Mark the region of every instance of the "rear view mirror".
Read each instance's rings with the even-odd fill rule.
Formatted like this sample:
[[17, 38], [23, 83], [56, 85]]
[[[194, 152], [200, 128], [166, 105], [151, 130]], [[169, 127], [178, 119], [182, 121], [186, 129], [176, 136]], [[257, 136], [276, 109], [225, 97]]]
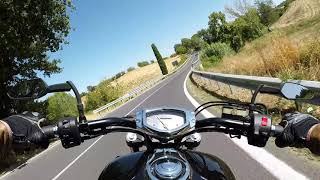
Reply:
[[41, 79], [32, 79], [30, 80], [26, 80], [12, 84], [7, 94], [10, 97], [8, 98], [19, 100], [36, 99], [46, 95], [47, 87], [48, 87], [46, 83]]
[[293, 83], [286, 83], [282, 85], [281, 92], [283, 96], [287, 99], [292, 100], [308, 100], [313, 99], [315, 94], [314, 91], [311, 90], [299, 84]]

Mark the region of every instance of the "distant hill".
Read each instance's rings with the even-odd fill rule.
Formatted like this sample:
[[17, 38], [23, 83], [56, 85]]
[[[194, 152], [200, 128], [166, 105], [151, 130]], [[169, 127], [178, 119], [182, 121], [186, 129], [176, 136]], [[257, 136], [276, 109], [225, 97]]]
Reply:
[[320, 0], [295, 0], [295, 1], [291, 3], [289, 7], [285, 13], [272, 27], [273, 28], [279, 28], [288, 26], [302, 21], [308, 19], [312, 18], [320, 14]]

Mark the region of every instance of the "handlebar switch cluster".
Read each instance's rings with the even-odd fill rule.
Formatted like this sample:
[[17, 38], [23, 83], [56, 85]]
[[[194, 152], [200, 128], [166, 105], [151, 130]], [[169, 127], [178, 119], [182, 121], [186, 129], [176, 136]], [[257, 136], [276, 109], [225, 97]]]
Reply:
[[61, 141], [63, 147], [67, 149], [72, 147], [77, 146], [81, 144], [81, 138], [78, 126], [78, 122], [76, 118], [69, 118], [63, 120], [58, 123], [58, 134]]
[[272, 121], [270, 116], [261, 114], [253, 114], [252, 116], [251, 127], [251, 131], [248, 132], [248, 142], [251, 146], [252, 145], [260, 147], [264, 147], [266, 144], [271, 134]]

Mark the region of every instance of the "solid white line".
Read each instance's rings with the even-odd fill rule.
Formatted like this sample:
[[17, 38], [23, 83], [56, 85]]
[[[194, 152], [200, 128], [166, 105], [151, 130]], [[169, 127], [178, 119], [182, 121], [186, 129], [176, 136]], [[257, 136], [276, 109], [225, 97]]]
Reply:
[[[56, 180], [57, 179], [69, 168], [82, 156], [92, 147], [104, 136], [102, 136], [100, 137], [84, 151], [75, 159], [69, 164], [58, 174], [53, 178], [52, 179], [52, 180]], [[126, 114], [128, 115], [132, 112], [143, 103], [149, 98], [157, 92], [163, 87], [167, 85], [173, 78], [169, 79], [168, 80], [164, 85], [160, 86], [157, 90], [153, 92], [143, 100], [130, 111]]]
[[83, 155], [92, 147], [104, 136], [101, 136], [95, 141], [86, 149], [70, 163], [58, 174], [53, 178], [52, 179], [52, 180], [56, 180], [60, 176], [70, 167]]
[[26, 164], [30, 163], [36, 159], [43, 155], [60, 143], [60, 141], [57, 141], [52, 144], [50, 145], [49, 146], [48, 148], [44, 150], [40, 153], [29, 159], [24, 163], [12, 170], [7, 172], [3, 175], [0, 178], [1, 179], [3, 179], [9, 175], [13, 172]]
[[[242, 149], [251, 157], [264, 167], [267, 170], [275, 177], [281, 180], [288, 180], [286, 179], [295, 180], [303, 180], [308, 179], [306, 176], [298, 172], [284, 162], [278, 159], [273, 155], [264, 149], [249, 145], [244, 137], [240, 139], [229, 139], [231, 140]], [[197, 107], [200, 105], [189, 93], [186, 86], [186, 82], [191, 72], [191, 70], [186, 77], [183, 88], [186, 96], [195, 107]], [[202, 115], [207, 118], [214, 117], [214, 115], [209, 112], [210, 111], [205, 110], [203, 112], [202, 110]]]

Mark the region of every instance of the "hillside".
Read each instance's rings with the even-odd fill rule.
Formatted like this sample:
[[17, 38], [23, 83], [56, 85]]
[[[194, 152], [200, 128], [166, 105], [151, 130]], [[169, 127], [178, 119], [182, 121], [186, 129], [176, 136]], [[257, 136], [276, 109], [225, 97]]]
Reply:
[[310, 19], [320, 14], [320, 1], [318, 0], [297, 0], [293, 2], [292, 2], [289, 8], [285, 14], [271, 27], [274, 28], [279, 28], [288, 26], [304, 20]]
[[[300, 79], [319, 80], [318, 63], [308, 67], [296, 66], [303, 63], [301, 58], [301, 54], [311, 53], [305, 49], [310, 49], [317, 51], [319, 42], [320, 32], [320, 0], [295, 0], [290, 6], [287, 11], [273, 26], [272, 32], [270, 32], [255, 40], [245, 45], [240, 52], [232, 56], [224, 57], [222, 61], [217, 65], [205, 70], [210, 71], [235, 74], [240, 74], [277, 77], [285, 79]], [[318, 43], [314, 42], [318, 39]], [[318, 52], [312, 52], [316, 54]], [[307, 63], [312, 63], [311, 61]]]
[[[147, 81], [157, 77], [161, 75], [161, 72], [159, 66], [157, 62], [154, 63], [143, 67], [142, 67], [126, 73], [126, 74], [122, 76], [118, 79], [113, 82], [113, 84], [120, 84], [125, 85], [127, 90], [133, 89], [134, 88], [140, 84]], [[176, 61], [180, 62], [180, 56], [176, 56], [176, 57], [166, 59], [165, 62], [167, 66], [169, 73], [173, 71], [175, 68], [172, 64], [172, 62]]]

